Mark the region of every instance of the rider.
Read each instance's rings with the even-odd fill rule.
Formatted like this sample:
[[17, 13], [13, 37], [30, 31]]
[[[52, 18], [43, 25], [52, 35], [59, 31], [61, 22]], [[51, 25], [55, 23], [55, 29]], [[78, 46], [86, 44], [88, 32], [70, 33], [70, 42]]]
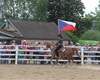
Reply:
[[56, 37], [58, 37], [58, 40], [56, 44], [57, 48], [56, 46], [55, 52], [58, 58], [59, 56], [58, 51], [63, 45], [63, 38], [60, 34]]

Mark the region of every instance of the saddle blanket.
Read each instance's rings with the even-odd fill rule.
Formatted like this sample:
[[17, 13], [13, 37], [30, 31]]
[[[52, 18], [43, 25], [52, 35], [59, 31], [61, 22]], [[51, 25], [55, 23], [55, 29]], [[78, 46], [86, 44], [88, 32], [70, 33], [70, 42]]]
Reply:
[[63, 53], [65, 51], [65, 47], [62, 51]]

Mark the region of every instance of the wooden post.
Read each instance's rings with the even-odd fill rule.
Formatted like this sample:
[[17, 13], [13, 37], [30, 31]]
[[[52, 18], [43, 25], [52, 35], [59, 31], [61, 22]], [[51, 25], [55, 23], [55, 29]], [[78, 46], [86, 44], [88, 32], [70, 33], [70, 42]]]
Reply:
[[16, 52], [15, 50], [16, 53], [15, 58], [15, 64], [18, 64], [18, 44], [15, 48]]

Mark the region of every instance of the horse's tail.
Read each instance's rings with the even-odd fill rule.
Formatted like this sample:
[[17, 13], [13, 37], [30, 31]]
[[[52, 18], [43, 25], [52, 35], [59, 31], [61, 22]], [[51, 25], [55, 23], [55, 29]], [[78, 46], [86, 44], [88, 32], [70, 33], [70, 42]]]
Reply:
[[78, 57], [82, 58], [82, 56], [78, 53], [78, 49], [76, 47], [75, 49], [76, 53], [78, 56]]

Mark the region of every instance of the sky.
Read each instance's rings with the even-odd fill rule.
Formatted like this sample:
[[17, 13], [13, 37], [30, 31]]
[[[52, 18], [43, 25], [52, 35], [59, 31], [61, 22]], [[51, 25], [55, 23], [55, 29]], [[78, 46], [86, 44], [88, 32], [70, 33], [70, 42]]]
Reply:
[[99, 3], [99, 0], [80, 0], [83, 2], [86, 9], [85, 8], [85, 13], [88, 13], [92, 11], [93, 13], [95, 11], [95, 7], [97, 7]]

